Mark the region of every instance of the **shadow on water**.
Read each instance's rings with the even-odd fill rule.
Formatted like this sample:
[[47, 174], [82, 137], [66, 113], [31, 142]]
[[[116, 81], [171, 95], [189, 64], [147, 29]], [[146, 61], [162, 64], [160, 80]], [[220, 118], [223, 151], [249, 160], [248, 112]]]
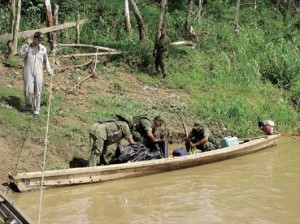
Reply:
[[73, 158], [69, 163], [69, 167], [71, 168], [86, 167], [88, 166], [88, 160], [86, 160], [82, 158], [77, 157], [73, 157]]
[[3, 102], [4, 102], [10, 106], [16, 109], [21, 112], [22, 112], [21, 101], [20, 97], [14, 96], [9, 96], [5, 97], [1, 97], [0, 101]]

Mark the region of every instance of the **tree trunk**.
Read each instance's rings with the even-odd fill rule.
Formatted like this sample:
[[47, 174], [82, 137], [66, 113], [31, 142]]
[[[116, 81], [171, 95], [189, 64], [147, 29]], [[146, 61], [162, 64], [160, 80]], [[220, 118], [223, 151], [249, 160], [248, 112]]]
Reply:
[[202, 22], [201, 21], [201, 18], [203, 6], [203, 0], [199, 0], [198, 7], [198, 14], [197, 12], [198, 23]]
[[190, 24], [191, 16], [192, 12], [193, 0], [188, 0], [188, 5], [186, 17], [185, 28], [188, 33], [190, 29]]
[[167, 0], [161, 0], [160, 9], [160, 14], [159, 18], [158, 27], [157, 39], [159, 39], [160, 35], [160, 29], [163, 27], [164, 21], [165, 10], [167, 5]]
[[277, 4], [276, 4], [278, 9], [279, 9], [281, 2], [281, 0], [277, 0]]
[[132, 28], [130, 20], [129, 4], [128, 0], [125, 0], [125, 24], [127, 32], [130, 33], [132, 32]]
[[235, 31], [238, 36], [240, 32], [239, 20], [240, 6], [240, 0], [237, 0], [236, 3], [236, 11], [234, 25], [235, 23]]
[[[53, 25], [55, 26], [59, 24], [58, 19], [58, 15], [59, 7], [56, 3], [54, 6], [53, 21]], [[57, 32], [53, 32], [53, 44], [51, 44], [51, 54], [55, 54], [57, 49], [56, 39], [57, 37]]]
[[77, 13], [76, 18], [76, 43], [79, 44], [80, 44], [80, 27], [79, 23], [80, 19], [80, 15], [78, 11]]
[[20, 0], [18, 0], [17, 5], [17, 10], [16, 10], [14, 22], [12, 36], [13, 34], [12, 42], [9, 46], [10, 50], [8, 51], [10, 52], [9, 57], [11, 57], [17, 54], [18, 42], [19, 27], [21, 14], [21, 5], [22, 1]]
[[16, 11], [15, 0], [11, 0], [9, 1], [10, 9], [10, 33], [13, 33], [15, 19], [16, 17]]
[[59, 24], [58, 19], [58, 17], [59, 5], [55, 4], [54, 7], [54, 11], [53, 16], [54, 14], [54, 19], [53, 23], [55, 26]]
[[131, 6], [135, 15], [139, 28], [140, 37], [140, 41], [143, 41], [145, 39], [146, 35], [146, 31], [144, 22], [140, 12], [134, 0], [129, 0], [129, 3]]
[[[51, 1], [49, 0], [44, 0], [44, 5], [46, 13], [46, 22], [48, 27], [50, 27], [54, 25], [53, 22], [52, 10], [51, 5]], [[49, 33], [48, 34], [48, 42], [50, 43], [51, 47], [51, 49], [55, 48], [53, 47], [54, 43], [54, 34], [55, 33], [51, 32]]]
[[254, 9], [256, 10], [258, 6], [259, 2], [259, 0], [255, 0], [254, 5]]

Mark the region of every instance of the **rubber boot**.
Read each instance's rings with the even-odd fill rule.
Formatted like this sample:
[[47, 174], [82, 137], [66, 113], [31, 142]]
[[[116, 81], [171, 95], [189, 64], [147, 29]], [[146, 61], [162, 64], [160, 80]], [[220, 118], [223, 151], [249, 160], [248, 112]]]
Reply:
[[165, 81], [168, 77], [168, 73], [164, 72], [163, 75], [163, 79], [165, 79]]

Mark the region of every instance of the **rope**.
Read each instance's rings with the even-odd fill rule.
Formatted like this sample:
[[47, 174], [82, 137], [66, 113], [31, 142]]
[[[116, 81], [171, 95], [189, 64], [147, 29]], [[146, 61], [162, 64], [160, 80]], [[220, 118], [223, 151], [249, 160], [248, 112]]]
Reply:
[[49, 123], [50, 117], [51, 102], [52, 96], [53, 74], [52, 76], [51, 74], [51, 78], [49, 90], [48, 108], [47, 119], [46, 130], [45, 141], [44, 154], [43, 161], [42, 174], [41, 183], [40, 194], [39, 207], [38, 220], [38, 224], [42, 223], [41, 222], [41, 215], [43, 199], [43, 194], [44, 178], [45, 166], [46, 162], [46, 158], [48, 142]]
[[32, 116], [30, 119], [28, 128], [26, 130], [25, 134], [23, 138], [23, 141], [19, 150], [17, 154], [18, 156], [17, 155], [17, 160], [15, 166], [13, 170], [13, 174], [16, 175], [17, 173], [18, 166], [20, 157], [21, 157], [22, 152], [24, 148], [24, 146], [29, 134], [30, 129], [31, 131], [32, 123], [32, 118], [33, 120]]

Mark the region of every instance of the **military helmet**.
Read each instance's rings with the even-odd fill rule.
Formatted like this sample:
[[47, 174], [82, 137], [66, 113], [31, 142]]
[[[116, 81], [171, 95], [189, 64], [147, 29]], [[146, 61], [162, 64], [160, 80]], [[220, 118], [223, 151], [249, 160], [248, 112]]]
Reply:
[[127, 123], [130, 129], [131, 128], [133, 127], [133, 120], [132, 116], [128, 115], [115, 115], [121, 120], [127, 122]]
[[159, 115], [158, 115], [156, 116], [155, 116], [153, 120], [155, 121], [159, 121], [163, 123], [165, 123], [163, 118]]
[[195, 122], [193, 128], [196, 129], [200, 128], [204, 128], [205, 126], [205, 124], [199, 120], [198, 120], [196, 121]]

